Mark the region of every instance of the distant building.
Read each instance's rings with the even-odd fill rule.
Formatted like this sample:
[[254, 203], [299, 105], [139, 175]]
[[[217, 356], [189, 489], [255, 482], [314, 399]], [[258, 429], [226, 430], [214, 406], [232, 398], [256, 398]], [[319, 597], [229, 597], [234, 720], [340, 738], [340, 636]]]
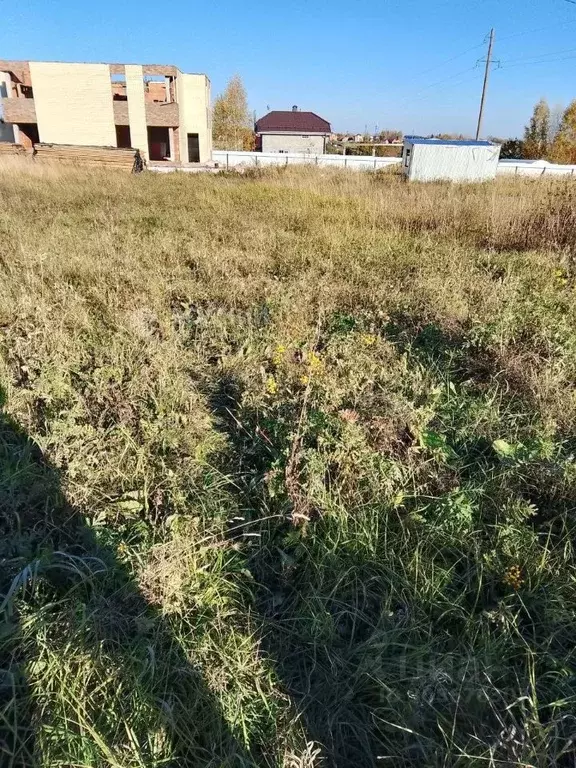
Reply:
[[500, 146], [489, 141], [457, 140], [444, 140], [415, 137], [405, 137], [402, 158], [402, 172], [409, 181], [433, 181], [437, 180], [460, 181], [483, 181], [495, 178], [499, 160]]
[[255, 122], [255, 130], [257, 137], [257, 146], [262, 152], [297, 153], [324, 154], [326, 146], [326, 141], [330, 136], [331, 130], [330, 123], [312, 112], [302, 112], [295, 106], [289, 111], [272, 111]]
[[212, 143], [210, 109], [210, 80], [203, 74], [185, 74], [173, 65], [139, 65], [12, 61], [0, 60], [0, 105], [4, 121], [12, 127], [18, 142], [30, 149], [37, 142], [82, 146], [131, 147], [139, 150], [145, 159], [181, 163], [205, 162], [211, 159]]
[[358, 143], [359, 143], [363, 142], [364, 138], [363, 134], [356, 134], [354, 137], [354, 141]]

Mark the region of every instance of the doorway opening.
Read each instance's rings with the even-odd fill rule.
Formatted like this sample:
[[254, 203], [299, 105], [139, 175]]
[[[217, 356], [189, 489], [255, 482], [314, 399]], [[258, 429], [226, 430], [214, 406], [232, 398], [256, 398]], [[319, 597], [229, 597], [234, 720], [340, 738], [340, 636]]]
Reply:
[[19, 133], [19, 143], [27, 149], [32, 149], [35, 144], [40, 142], [38, 127], [37, 123], [18, 123]]
[[117, 147], [122, 148], [131, 148], [131, 141], [130, 126], [126, 125], [116, 125], [116, 143]]
[[198, 133], [187, 133], [188, 147], [188, 161], [191, 163], [200, 163], [199, 137]]
[[169, 128], [165, 127], [152, 127], [148, 126], [148, 147], [150, 160], [154, 161], [171, 160]]

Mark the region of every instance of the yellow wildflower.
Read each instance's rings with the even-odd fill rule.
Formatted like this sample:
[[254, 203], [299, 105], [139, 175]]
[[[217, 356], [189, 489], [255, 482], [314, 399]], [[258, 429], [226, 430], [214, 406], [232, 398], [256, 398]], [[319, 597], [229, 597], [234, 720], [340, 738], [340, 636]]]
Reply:
[[308, 385], [310, 381], [310, 377], [307, 375], [302, 375], [299, 377], [299, 381], [301, 385], [307, 386]]
[[286, 347], [283, 345], [278, 345], [273, 355], [272, 360], [275, 366], [279, 366], [283, 362], [286, 351]]
[[378, 337], [372, 334], [363, 334], [361, 337], [361, 343], [365, 346], [373, 346], [376, 342]]
[[309, 369], [311, 373], [318, 372], [323, 368], [323, 362], [319, 356], [316, 352], [312, 351], [307, 356], [307, 362]]
[[266, 392], [271, 395], [277, 394], [278, 389], [278, 385], [276, 380], [274, 376], [271, 375], [266, 378]]
[[503, 582], [517, 591], [524, 582], [522, 578], [522, 573], [521, 569], [519, 565], [513, 565], [508, 568], [503, 577]]

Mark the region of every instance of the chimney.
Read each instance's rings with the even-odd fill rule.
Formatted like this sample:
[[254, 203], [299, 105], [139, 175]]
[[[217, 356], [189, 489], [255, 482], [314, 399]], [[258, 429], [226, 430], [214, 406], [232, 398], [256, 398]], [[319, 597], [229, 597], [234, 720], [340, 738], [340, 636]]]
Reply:
[[298, 109], [297, 105], [293, 105], [292, 108], [292, 112], [297, 112], [298, 110]]

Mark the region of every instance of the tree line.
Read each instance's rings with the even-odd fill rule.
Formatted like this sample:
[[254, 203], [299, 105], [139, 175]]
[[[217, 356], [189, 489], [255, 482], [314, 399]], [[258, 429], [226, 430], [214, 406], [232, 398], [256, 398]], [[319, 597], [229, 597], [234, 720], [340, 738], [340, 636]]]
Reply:
[[566, 109], [559, 107], [551, 109], [546, 99], [542, 98], [534, 107], [532, 115], [528, 124], [525, 128], [523, 139], [510, 139], [502, 143], [501, 157], [520, 159], [545, 159], [551, 162], [561, 164], [576, 164], [576, 100], [570, 103]]

